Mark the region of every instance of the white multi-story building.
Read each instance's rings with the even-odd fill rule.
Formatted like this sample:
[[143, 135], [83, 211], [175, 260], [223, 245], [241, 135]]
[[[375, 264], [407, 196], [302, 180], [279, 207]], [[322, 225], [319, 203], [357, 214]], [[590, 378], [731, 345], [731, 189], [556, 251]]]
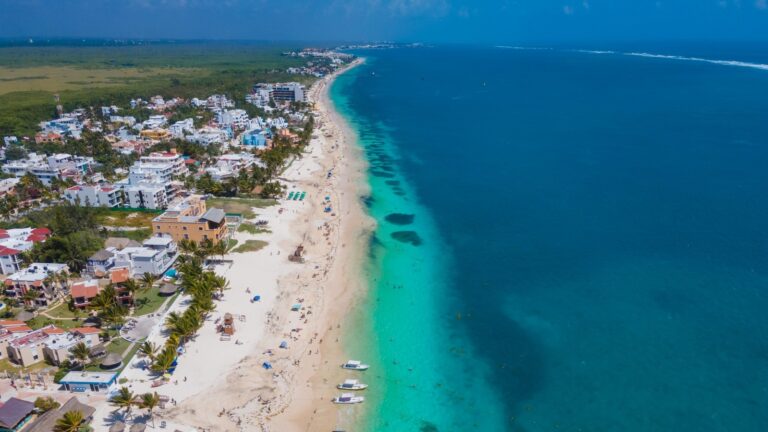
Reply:
[[24, 296], [28, 291], [33, 289], [37, 291], [40, 296], [33, 301], [39, 306], [47, 306], [49, 301], [57, 294], [56, 289], [48, 280], [50, 275], [68, 272], [68, 266], [65, 264], [51, 263], [32, 263], [26, 268], [20, 270], [8, 276], [5, 281], [5, 294], [10, 297], [20, 298]]
[[62, 153], [53, 155], [48, 157], [35, 153], [29, 153], [28, 157], [24, 159], [6, 162], [2, 167], [2, 171], [7, 174], [17, 177], [22, 177], [27, 174], [31, 174], [38, 178], [44, 185], [50, 185], [54, 178], [70, 178], [75, 181], [79, 181], [83, 175], [89, 173], [94, 163], [93, 158], [76, 156]]
[[225, 131], [221, 129], [208, 127], [204, 127], [199, 129], [196, 133], [187, 137], [188, 141], [206, 146], [214, 144], [221, 144], [226, 142], [229, 138], [229, 134]]
[[169, 127], [169, 131], [174, 138], [184, 138], [185, 135], [191, 134], [195, 133], [194, 122], [192, 118], [187, 118], [187, 119], [179, 121], [173, 124]]
[[143, 164], [168, 164], [172, 165], [172, 171], [174, 176], [182, 175], [187, 173], [186, 165], [182, 155], [174, 152], [153, 152], [146, 156], [142, 156], [139, 161]]
[[129, 127], [135, 126], [136, 122], [136, 121], [135, 117], [131, 116], [123, 116], [113, 115], [109, 117], [109, 121], [112, 123], [119, 124], [123, 124]]
[[157, 276], [162, 274], [171, 266], [178, 256], [177, 245], [170, 236], [156, 236], [144, 241], [141, 247], [127, 247], [120, 250], [112, 248], [106, 249], [114, 254], [114, 268], [129, 268], [132, 277], [139, 277], [147, 273]]
[[261, 162], [251, 153], [241, 153], [239, 154], [226, 154], [219, 157], [215, 165], [206, 168], [206, 173], [210, 174], [213, 179], [217, 181], [221, 181], [235, 177], [239, 174], [241, 170], [248, 169]]
[[235, 129], [245, 129], [249, 123], [249, 118], [247, 112], [241, 109], [235, 109], [231, 110], [224, 110], [217, 112], [217, 121], [221, 126], [228, 127]]
[[212, 109], [225, 109], [234, 107], [234, 101], [230, 100], [224, 95], [213, 95], [207, 98], [206, 103], [207, 108]]
[[20, 271], [23, 264], [22, 253], [31, 249], [36, 242], [43, 242], [50, 236], [51, 232], [48, 228], [23, 228], [19, 229], [0, 230], [0, 274], [11, 274]]
[[69, 202], [77, 205], [89, 207], [106, 207], [110, 208], [119, 207], [123, 204], [122, 193], [120, 189], [111, 185], [77, 185], [66, 189], [63, 196]]
[[167, 207], [170, 201], [165, 185], [153, 183], [141, 183], [133, 185], [128, 185], [123, 188], [127, 205], [132, 208], [163, 209]]

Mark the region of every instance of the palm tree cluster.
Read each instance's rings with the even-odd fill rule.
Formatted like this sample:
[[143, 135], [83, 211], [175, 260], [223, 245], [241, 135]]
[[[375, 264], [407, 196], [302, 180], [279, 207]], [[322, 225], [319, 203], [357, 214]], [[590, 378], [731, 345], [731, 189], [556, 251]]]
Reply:
[[133, 407], [136, 407], [142, 409], [146, 409], [154, 425], [153, 412], [160, 403], [160, 399], [157, 393], [147, 393], [139, 395], [134, 394], [128, 387], [123, 386], [119, 390], [108, 402], [119, 409], [124, 409], [126, 413], [126, 418], [130, 416], [130, 412]]
[[227, 252], [228, 247], [226, 241], [214, 242], [210, 239], [206, 239], [200, 242], [192, 241], [188, 239], [182, 239], [178, 244], [179, 249], [182, 254], [179, 259], [180, 264], [192, 261], [202, 264], [208, 257], [217, 255], [222, 256]]
[[182, 255], [179, 259], [178, 269], [180, 273], [181, 286], [192, 298], [190, 305], [184, 312], [170, 312], [166, 318], [165, 326], [170, 334], [164, 346], [160, 348], [148, 342], [141, 346], [141, 352], [148, 357], [151, 363], [151, 370], [160, 374], [165, 374], [171, 368], [176, 358], [177, 349], [196, 335], [209, 313], [215, 309], [214, 296], [221, 296], [229, 286], [227, 279], [203, 268], [203, 263], [208, 256], [213, 253], [225, 253], [221, 243], [205, 242], [197, 243], [184, 240], [179, 245]]
[[111, 325], [116, 326], [122, 324], [129, 311], [128, 307], [123, 302], [126, 293], [128, 298], [133, 303], [137, 292], [144, 292], [150, 289], [154, 284], [157, 278], [153, 274], [146, 273], [139, 282], [133, 279], [129, 279], [117, 285], [111, 283], [105, 286], [90, 302], [90, 308], [97, 311], [102, 319]]
[[[120, 302], [116, 288], [113, 284], [108, 284], [91, 300], [90, 305], [91, 308], [99, 311], [99, 316], [106, 322], [114, 326], [118, 326], [124, 322], [124, 318], [129, 312], [127, 307]], [[135, 286], [135, 283], [130, 285]]]

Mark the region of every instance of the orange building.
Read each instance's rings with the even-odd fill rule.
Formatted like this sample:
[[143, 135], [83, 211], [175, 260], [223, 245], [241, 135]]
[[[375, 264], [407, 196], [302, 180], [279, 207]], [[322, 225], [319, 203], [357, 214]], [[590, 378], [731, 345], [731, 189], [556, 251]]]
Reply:
[[176, 243], [185, 239], [198, 242], [208, 239], [215, 243], [226, 240], [228, 235], [225, 213], [222, 209], [215, 208], [207, 209], [205, 202], [200, 195], [194, 195], [187, 198], [181, 203], [169, 209], [161, 215], [153, 219], [152, 224], [153, 233], [157, 235], [161, 234], [171, 236]]

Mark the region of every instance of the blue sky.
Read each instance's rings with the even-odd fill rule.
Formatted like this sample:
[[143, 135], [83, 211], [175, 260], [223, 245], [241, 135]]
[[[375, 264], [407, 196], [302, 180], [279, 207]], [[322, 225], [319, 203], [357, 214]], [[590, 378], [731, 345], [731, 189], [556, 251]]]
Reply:
[[533, 42], [678, 40], [768, 40], [768, 0], [377, 0], [344, 1], [339, 0], [0, 0], [0, 37], [82, 37], [287, 40], [314, 40], [333, 41], [380, 40], [446, 42], [485, 42], [500, 43]]

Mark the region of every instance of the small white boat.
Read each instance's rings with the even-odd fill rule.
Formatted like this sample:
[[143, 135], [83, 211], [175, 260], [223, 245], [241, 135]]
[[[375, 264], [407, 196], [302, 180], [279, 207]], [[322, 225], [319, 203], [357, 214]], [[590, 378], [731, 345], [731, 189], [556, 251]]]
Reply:
[[344, 369], [363, 371], [367, 370], [369, 367], [369, 365], [363, 364], [359, 361], [355, 360], [348, 360], [348, 361], [340, 366]]
[[341, 390], [365, 390], [369, 385], [361, 383], [355, 379], [347, 379], [341, 384], [337, 385], [337, 388]]
[[332, 399], [332, 402], [336, 404], [352, 404], [361, 403], [364, 401], [364, 397], [360, 396], [356, 396], [351, 393], [345, 393], [340, 396]]

